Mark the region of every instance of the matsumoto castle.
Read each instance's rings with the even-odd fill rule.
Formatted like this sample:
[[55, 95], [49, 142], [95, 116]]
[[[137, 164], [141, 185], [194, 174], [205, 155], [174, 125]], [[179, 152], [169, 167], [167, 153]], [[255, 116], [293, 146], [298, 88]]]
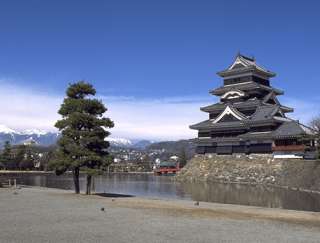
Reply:
[[209, 92], [218, 97], [221, 101], [215, 104], [200, 108], [203, 111], [208, 113], [209, 119], [199, 123], [190, 126], [190, 128], [198, 130], [197, 147], [197, 152], [202, 154], [209, 153], [224, 154], [243, 153], [247, 154], [254, 153], [260, 153], [269, 154], [273, 153], [274, 157], [290, 158], [315, 157], [315, 134], [313, 130], [295, 120], [288, 118], [286, 114], [293, 111], [294, 109], [283, 105], [278, 101], [277, 96], [283, 94], [283, 91], [271, 86], [269, 79], [275, 76], [276, 74], [257, 64], [254, 58], [251, 58], [238, 54], [233, 62], [227, 69], [217, 73], [223, 80], [223, 85]]

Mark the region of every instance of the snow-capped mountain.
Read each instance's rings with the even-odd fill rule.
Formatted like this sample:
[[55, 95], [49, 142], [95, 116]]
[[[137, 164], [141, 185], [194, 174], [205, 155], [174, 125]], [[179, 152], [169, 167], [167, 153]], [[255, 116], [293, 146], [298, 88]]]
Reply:
[[130, 148], [143, 149], [147, 147], [149, 145], [153, 143], [153, 142], [148, 140], [134, 139], [132, 140], [124, 138], [118, 138], [108, 137], [106, 140], [110, 142], [111, 146], [118, 147]]
[[28, 129], [23, 131], [22, 130], [21, 134], [28, 135], [35, 135], [39, 136], [47, 134], [49, 132], [43, 131], [45, 130], [33, 129]]
[[0, 133], [8, 134], [15, 133], [19, 133], [14, 130], [4, 125], [0, 124]]
[[12, 144], [23, 144], [27, 142], [25, 141], [34, 141], [36, 145], [37, 144], [39, 145], [48, 146], [54, 144], [55, 144], [59, 136], [59, 134], [55, 132], [47, 132], [36, 129], [30, 129], [23, 131], [17, 131], [8, 127], [4, 125], [0, 125], [0, 147], [2, 147], [5, 142], [8, 141]]
[[125, 147], [129, 147], [133, 145], [133, 142], [131, 140], [123, 138], [118, 138], [108, 137], [106, 140], [110, 142], [110, 144], [114, 146]]
[[[58, 132], [47, 132], [42, 130], [36, 129], [29, 129], [22, 131], [17, 131], [6, 126], [0, 124], [0, 149], [3, 145], [7, 141], [14, 145], [19, 144], [27, 144], [31, 143], [43, 146], [49, 146], [55, 144], [60, 136]], [[153, 142], [147, 140], [135, 139], [132, 140], [124, 138], [120, 138], [108, 137], [106, 140], [110, 142], [111, 146], [118, 147], [143, 149], [149, 145], [153, 143]]]

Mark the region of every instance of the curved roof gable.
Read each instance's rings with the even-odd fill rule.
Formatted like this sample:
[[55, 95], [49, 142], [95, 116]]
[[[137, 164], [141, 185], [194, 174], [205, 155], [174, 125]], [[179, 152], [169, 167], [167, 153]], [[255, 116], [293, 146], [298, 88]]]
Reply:
[[223, 117], [227, 115], [231, 115], [237, 119], [238, 120], [242, 120], [246, 118], [244, 115], [232, 107], [231, 106], [227, 106], [223, 112], [215, 119], [214, 118], [213, 123], [216, 123], [220, 121]]
[[245, 96], [245, 92], [242, 91], [238, 89], [231, 89], [221, 96], [222, 99], [232, 99], [241, 97]]

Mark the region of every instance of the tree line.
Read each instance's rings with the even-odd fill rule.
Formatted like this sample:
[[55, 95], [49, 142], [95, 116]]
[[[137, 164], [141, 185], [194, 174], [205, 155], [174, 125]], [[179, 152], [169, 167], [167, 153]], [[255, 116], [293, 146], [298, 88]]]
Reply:
[[0, 169], [11, 170], [48, 170], [48, 163], [53, 155], [53, 148], [49, 147], [50, 148], [22, 144], [20, 145], [16, 145], [12, 146], [9, 141], [6, 141], [3, 149], [0, 155]]

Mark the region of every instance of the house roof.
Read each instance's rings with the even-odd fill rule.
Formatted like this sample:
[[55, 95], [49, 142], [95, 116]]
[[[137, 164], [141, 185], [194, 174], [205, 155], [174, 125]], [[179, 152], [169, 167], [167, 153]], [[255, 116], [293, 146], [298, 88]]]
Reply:
[[176, 167], [176, 162], [167, 161], [163, 161], [161, 162], [160, 162], [159, 166], [162, 167]]
[[312, 129], [302, 124], [297, 121], [291, 120], [293, 121], [285, 122], [276, 130], [273, 132], [274, 137], [282, 138], [281, 137], [285, 138], [286, 137], [298, 136], [309, 135], [316, 135], [316, 132]]

